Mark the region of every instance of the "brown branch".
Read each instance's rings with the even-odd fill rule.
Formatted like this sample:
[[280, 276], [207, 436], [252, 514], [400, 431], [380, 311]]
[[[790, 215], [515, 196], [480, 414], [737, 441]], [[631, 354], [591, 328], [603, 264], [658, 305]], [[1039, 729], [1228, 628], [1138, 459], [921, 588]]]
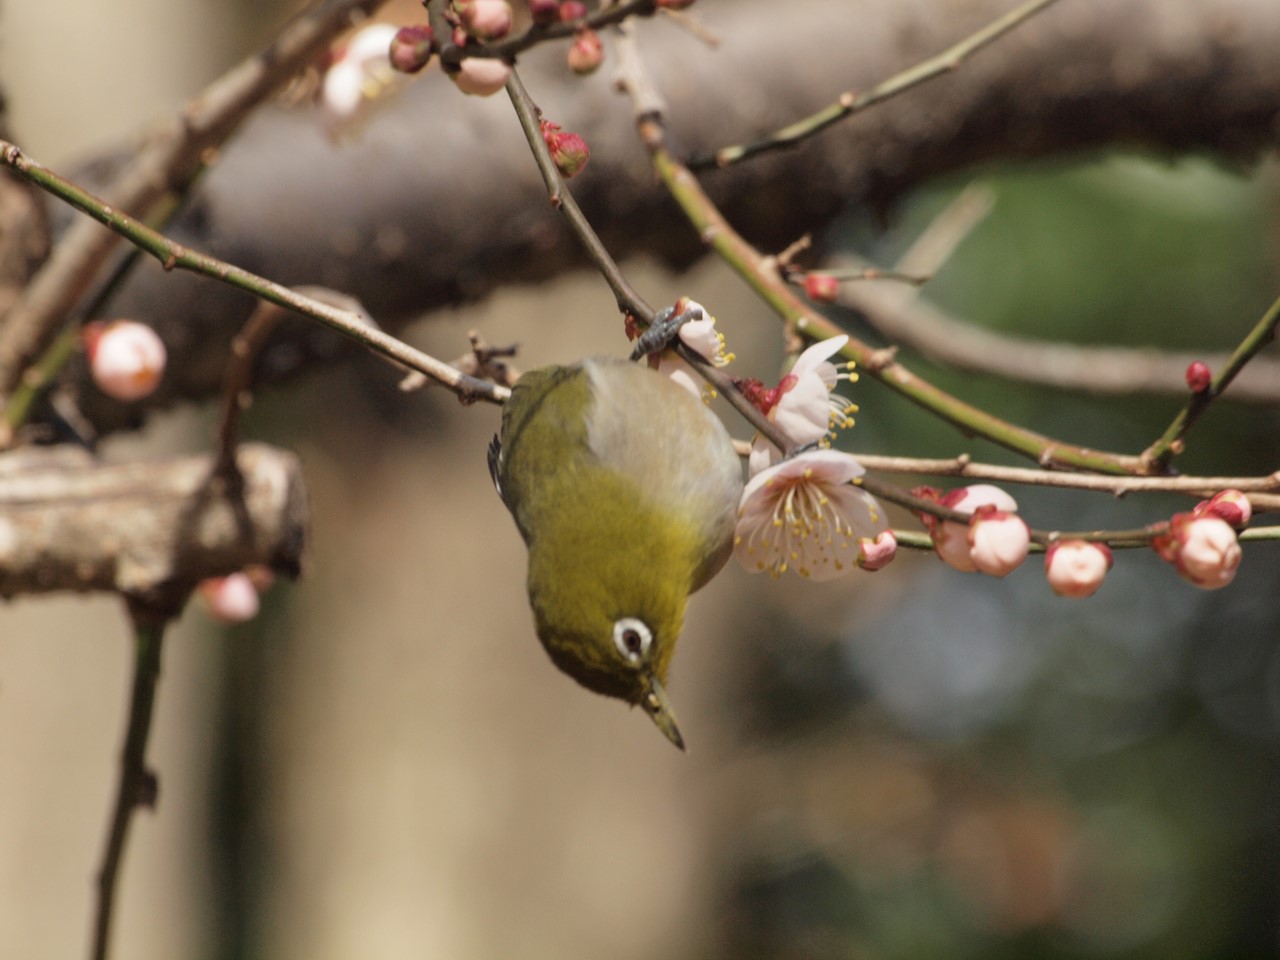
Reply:
[[[197, 96], [125, 167], [104, 192], [114, 208], [144, 213], [167, 194], [181, 195], [205, 167], [214, 149], [223, 143], [245, 117], [285, 81], [321, 53], [335, 37], [351, 24], [353, 15], [372, 11], [385, 0], [321, 0], [285, 26], [270, 47], [239, 65]], [[0, 325], [0, 398], [8, 398], [29, 364], [48, 346], [64, 318], [92, 285], [94, 277], [117, 243], [117, 238], [93, 223], [79, 222], [72, 226]]]
[[73, 448], [23, 448], [0, 457], [0, 597], [57, 591], [109, 591], [155, 603], [203, 579], [261, 564], [291, 575], [298, 572], [307, 527], [308, 507], [300, 466], [293, 454], [257, 444], [241, 446], [236, 462], [244, 481], [242, 498], [227, 496], [224, 484], [211, 483], [215, 457], [199, 456], [153, 463], [104, 464]]
[[[1245, 163], [1275, 145], [1280, 127], [1280, 6], [1269, 0], [1073, 0], [1024, 25], [953, 75], [855, 118], [791, 152], [769, 155], [709, 176], [707, 189], [736, 226], [761, 249], [779, 250], [804, 233], [819, 231], [849, 203], [884, 208], [921, 182], [987, 161], [1074, 155], [1103, 146], [1135, 146], [1168, 155], [1197, 150]], [[539, 282], [587, 262], [566, 224], [536, 202], [541, 185], [513, 138], [509, 115], [457, 95], [439, 74], [427, 73], [373, 120], [369, 138], [334, 149], [313, 110], [269, 105], [226, 147], [195, 193], [192, 212], [177, 228], [181, 239], [289, 283], [323, 282], [357, 296], [392, 331], [425, 313], [484, 297], [497, 286]], [[786, 43], [780, 42], [775, 0], [706, 0], [695, 9], [725, 42], [712, 53], [661, 20], [634, 25], [658, 86], [676, 105], [672, 138], [685, 151], [711, 150], [780, 125], [818, 102], [814, 90], [869, 85], [917, 62], [1008, 9], [1008, 0], [980, 0], [944, 5], [863, 0], [853, 16], [848, 0], [798, 0], [787, 5]], [[601, 81], [570, 76], [558, 58], [527, 57], [520, 71], [558, 123], [589, 138], [592, 164], [573, 184], [575, 196], [614, 257], [651, 256], [681, 268], [706, 253], [697, 237], [686, 232], [634, 146], [634, 124]], [[170, 346], [172, 372], [153, 406], [214, 393], [220, 385], [228, 344], [249, 313], [243, 297], [202, 281], [140, 269], [112, 309], [153, 324]], [[332, 336], [300, 327], [274, 338], [264, 365], [281, 375], [344, 356]], [[106, 430], [127, 423], [131, 412], [86, 390], [79, 399], [92, 420]]]
[[131, 604], [130, 611], [134, 628], [135, 659], [129, 709], [115, 801], [97, 884], [98, 897], [93, 932], [91, 960], [104, 960], [108, 956], [117, 882], [134, 809], [143, 808], [154, 809], [158, 796], [157, 776], [146, 766], [146, 752], [161, 664], [161, 649], [170, 612], [159, 612]]
[[[1104, 395], [1129, 395], [1146, 394], [1186, 397], [1185, 371], [1191, 361], [1202, 360], [1215, 370], [1225, 367], [1230, 356], [1225, 353], [1181, 352], [1144, 348], [1086, 346], [1007, 335], [978, 327], [950, 315], [910, 288], [890, 285], [850, 284], [841, 287], [840, 305], [859, 311], [873, 327], [895, 344], [905, 346], [936, 362], [1017, 382]], [[1280, 400], [1280, 362], [1263, 357], [1255, 359], [1239, 373], [1224, 399], [1245, 403], [1273, 405]], [[869, 268], [867, 261], [844, 254], [832, 263], [840, 268]]]

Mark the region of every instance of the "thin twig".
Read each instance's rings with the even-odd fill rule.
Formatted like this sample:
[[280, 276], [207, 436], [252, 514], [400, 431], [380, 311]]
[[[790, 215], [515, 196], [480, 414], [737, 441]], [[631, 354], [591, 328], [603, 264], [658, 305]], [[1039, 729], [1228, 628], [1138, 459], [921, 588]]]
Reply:
[[1156, 467], [1164, 467], [1182, 450], [1185, 435], [1219, 395], [1228, 387], [1243, 368], [1260, 350], [1275, 339], [1277, 327], [1280, 323], [1280, 297], [1269, 308], [1244, 338], [1234, 352], [1213, 376], [1209, 388], [1202, 393], [1194, 393], [1163, 434], [1141, 455], [1142, 459]]
[[[1185, 369], [1189, 363], [1199, 358], [1213, 369], [1225, 368], [1230, 358], [1224, 353], [1165, 352], [1157, 349], [1108, 346], [1089, 346], [1003, 334], [954, 317], [907, 287], [856, 285], [841, 288], [837, 303], [860, 313], [879, 333], [896, 344], [957, 369], [982, 373], [1014, 382], [1101, 395], [1130, 396], [1144, 394], [1186, 397]], [[1258, 356], [1237, 378], [1228, 397], [1232, 402], [1271, 405], [1280, 401], [1280, 362]], [[832, 259], [831, 265], [855, 270], [869, 266], [863, 259], [847, 253]]]
[[14, 145], [0, 140], [0, 162], [54, 195], [102, 223], [157, 259], [166, 270], [183, 269], [215, 279], [319, 322], [355, 340], [371, 350], [425, 374], [451, 390], [465, 403], [480, 400], [501, 403], [509, 393], [507, 389], [463, 374], [455, 368], [371, 326], [358, 313], [337, 308], [221, 260], [178, 244], [133, 218], [113, 209], [87, 191], [28, 158]]
[[939, 54], [897, 74], [863, 93], [848, 90], [829, 106], [801, 120], [782, 128], [754, 143], [723, 148], [708, 156], [695, 157], [687, 164], [694, 170], [728, 166], [756, 155], [792, 146], [824, 130], [843, 119], [945, 73], [955, 71], [966, 59], [1057, 0], [1029, 0], [1017, 8]]
[[[903, 396], [968, 434], [979, 436], [1033, 459], [1045, 467], [1089, 470], [1112, 474], [1140, 473], [1147, 467], [1135, 457], [1064, 443], [1011, 423], [963, 401], [918, 376], [884, 352], [851, 335], [842, 353], [872, 376]], [[796, 332], [810, 339], [822, 339], [848, 333], [798, 299], [769, 262], [732, 228], [686, 166], [677, 161], [666, 145], [664, 129], [659, 119], [651, 115], [639, 121], [640, 134], [650, 152], [656, 170], [699, 234], [758, 294]]]
[[440, 52], [441, 63], [446, 69], [457, 68], [465, 58], [501, 59], [513, 63], [518, 54], [543, 42], [568, 37], [583, 29], [599, 30], [637, 16], [652, 16], [657, 9], [656, 0], [625, 0], [625, 2], [602, 6], [582, 19], [543, 26], [535, 24], [522, 33], [496, 41], [459, 47], [451, 42], [444, 45]]
[[[144, 217], [162, 196], [183, 193], [205, 167], [213, 152], [232, 134], [242, 120], [286, 80], [322, 52], [334, 38], [350, 25], [353, 15], [370, 12], [386, 0], [321, 0], [289, 22], [268, 47], [231, 70], [186, 104], [180, 114], [158, 132], [104, 191], [113, 208], [137, 212]], [[0, 325], [0, 407], [6, 404], [29, 364], [47, 348], [64, 319], [72, 314], [78, 300], [91, 288], [94, 276], [115, 247], [115, 237], [86, 222], [72, 225]]]
[[653, 318], [653, 309], [631, 286], [579, 207], [571, 192], [565, 186], [540, 130], [540, 111], [524, 86], [514, 67], [505, 86], [545, 183], [551, 205], [563, 213], [591, 260], [614, 293], [620, 310], [635, 315], [647, 325]]
[[1280, 492], [1280, 472], [1258, 477], [1203, 476], [1151, 477], [1119, 477], [1013, 467], [974, 462], [967, 456], [944, 459], [923, 459], [858, 453], [857, 457], [865, 467], [879, 472], [957, 477], [1102, 492], [1119, 497], [1130, 493], [1163, 491], [1207, 496], [1230, 487], [1248, 493], [1267, 493]]
[[92, 960], [105, 960], [108, 952], [117, 881], [133, 812], [138, 807], [154, 808], [159, 790], [155, 774], [147, 767], [145, 758], [161, 664], [161, 650], [166, 621], [134, 614], [135, 661], [128, 718], [114, 809], [98, 879], [98, 895], [91, 955]]

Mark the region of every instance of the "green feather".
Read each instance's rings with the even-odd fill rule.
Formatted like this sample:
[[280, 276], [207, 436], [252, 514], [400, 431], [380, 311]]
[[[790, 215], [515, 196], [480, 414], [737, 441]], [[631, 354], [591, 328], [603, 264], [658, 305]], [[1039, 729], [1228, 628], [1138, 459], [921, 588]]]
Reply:
[[[683, 621], [687, 596], [720, 570], [732, 549], [732, 529], [741, 488], [740, 466], [726, 431], [698, 398], [648, 369], [619, 361], [591, 359], [573, 367], [548, 367], [524, 374], [504, 408], [501, 439], [491, 450], [491, 465], [499, 490], [529, 548], [528, 590], [539, 637], [556, 665], [588, 688], [635, 703], [643, 697], [646, 670], [663, 682]], [[622, 617], [637, 617], [650, 627], [654, 641], [643, 671], [626, 661], [614, 647], [613, 626]]]

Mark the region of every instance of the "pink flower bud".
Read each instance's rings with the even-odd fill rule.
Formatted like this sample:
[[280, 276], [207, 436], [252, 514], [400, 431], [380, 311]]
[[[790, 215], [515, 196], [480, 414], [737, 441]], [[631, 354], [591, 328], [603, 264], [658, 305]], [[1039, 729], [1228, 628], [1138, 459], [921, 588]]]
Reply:
[[[1004, 490], [989, 484], [977, 484], [945, 492], [929, 487], [917, 487], [911, 491], [914, 495], [965, 514], [971, 514], [980, 507], [988, 506], [1010, 513], [1016, 512], [1016, 501]], [[964, 524], [949, 520], [940, 520], [931, 514], [920, 512], [920, 517], [933, 540], [935, 551], [944, 562], [961, 572], [974, 572], [979, 570], [972, 558], [968, 527]]]
[[1152, 545], [1165, 560], [1173, 564], [1179, 575], [1197, 587], [1209, 590], [1222, 588], [1229, 584], [1235, 576], [1242, 558], [1242, 552], [1234, 529], [1224, 520], [1217, 516], [1178, 513], [1172, 517], [1167, 531], [1154, 539]]
[[465, 94], [486, 97], [503, 89], [511, 72], [511, 67], [500, 59], [469, 57], [464, 59], [459, 69], [449, 75], [457, 87]]
[[396, 71], [411, 74], [421, 71], [431, 59], [435, 46], [434, 33], [429, 25], [412, 25], [399, 28], [391, 42], [389, 52], [390, 63]]
[[558, 21], [560, 17], [560, 0], [528, 0], [528, 6], [533, 22], [540, 26], [547, 26]]
[[577, 31], [567, 54], [567, 64], [573, 72], [580, 75], [586, 75], [595, 71], [602, 64], [604, 54], [602, 41], [596, 32], [588, 28], [584, 28]]
[[656, 6], [660, 8], [665, 8], [675, 10], [681, 10], [686, 8], [692, 6], [695, 0], [656, 0]]
[[512, 25], [512, 10], [507, 0], [454, 0], [454, 7], [465, 30], [472, 36], [482, 41], [498, 40], [509, 33]]
[[92, 378], [105, 395], [124, 401], [135, 401], [153, 393], [162, 379], [167, 357], [165, 345], [149, 326], [129, 320], [117, 320], [105, 324], [93, 323], [87, 325], [82, 332]]
[[1246, 494], [1237, 489], [1229, 489], [1218, 492], [1210, 499], [1197, 504], [1193, 511], [1198, 516], [1215, 516], [1222, 519], [1234, 528], [1239, 529], [1247, 525], [1252, 515], [1252, 506]]
[[983, 573], [997, 577], [1005, 576], [1021, 565], [1028, 555], [1030, 540], [1029, 528], [1017, 514], [986, 505], [976, 509], [970, 521], [968, 532], [969, 558], [975, 569]]
[[560, 4], [559, 13], [560, 20], [567, 23], [584, 19], [589, 14], [586, 5], [578, 0], [565, 0]]
[[1113, 553], [1105, 544], [1077, 539], [1053, 542], [1047, 548], [1045, 558], [1045, 571], [1047, 580], [1053, 592], [1061, 596], [1078, 599], [1093, 595], [1100, 587], [1105, 576], [1113, 564]]
[[542, 136], [562, 177], [568, 179], [579, 173], [587, 165], [590, 155], [589, 148], [581, 136], [576, 133], [562, 131], [558, 125], [544, 119], [540, 125]]
[[814, 302], [829, 303], [834, 302], [838, 297], [840, 286], [839, 280], [829, 274], [815, 273], [806, 273], [804, 280], [804, 289], [807, 297]]
[[1204, 362], [1196, 360], [1189, 364], [1185, 372], [1186, 382], [1190, 390], [1194, 393], [1200, 394], [1208, 390], [1211, 384], [1211, 373], [1209, 368]]
[[197, 589], [210, 614], [221, 622], [229, 624], [245, 622], [255, 617], [260, 609], [259, 593], [247, 573], [239, 572], [224, 577], [207, 579], [200, 582]]
[[897, 541], [891, 530], [883, 530], [874, 540], [864, 537], [859, 540], [859, 551], [857, 559], [857, 566], [869, 572], [874, 572], [882, 569], [890, 563], [896, 555]]

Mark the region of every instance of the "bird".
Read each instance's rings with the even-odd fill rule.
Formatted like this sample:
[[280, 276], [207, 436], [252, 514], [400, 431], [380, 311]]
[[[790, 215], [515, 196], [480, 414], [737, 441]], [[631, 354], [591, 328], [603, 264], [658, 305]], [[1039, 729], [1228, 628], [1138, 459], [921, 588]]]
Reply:
[[741, 462], [726, 428], [700, 397], [644, 364], [597, 356], [571, 365], [542, 367], [522, 374], [504, 406], [500, 431], [488, 448], [490, 474], [528, 549], [527, 589], [537, 635], [553, 663], [585, 688], [641, 707], [668, 740], [683, 751], [686, 745], [664, 687], [690, 594], [706, 584], [725, 564], [733, 549], [734, 527], [743, 486]]

